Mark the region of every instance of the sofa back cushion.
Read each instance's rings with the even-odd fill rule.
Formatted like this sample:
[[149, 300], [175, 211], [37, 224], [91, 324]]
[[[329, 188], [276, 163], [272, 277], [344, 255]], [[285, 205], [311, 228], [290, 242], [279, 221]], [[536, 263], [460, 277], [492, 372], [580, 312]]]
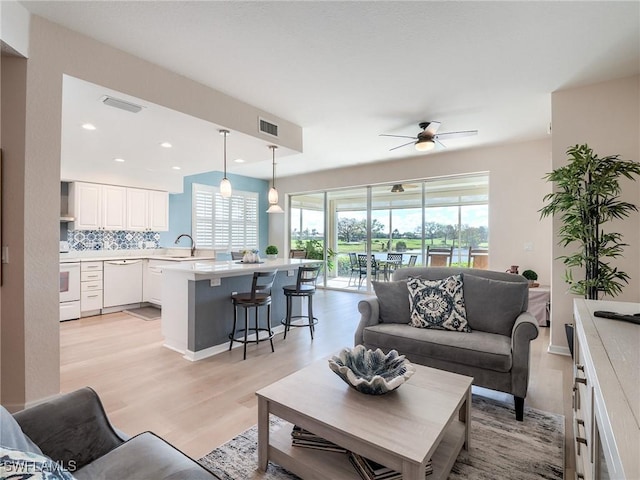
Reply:
[[372, 281], [374, 290], [378, 299], [379, 309], [379, 318], [382, 323], [409, 323], [410, 319], [410, 309], [409, 292], [407, 286], [407, 280], [385, 282]]
[[464, 296], [468, 324], [472, 331], [477, 330], [510, 336], [512, 328], [518, 315], [528, 309], [528, 281], [522, 276], [509, 273], [478, 269], [458, 267], [411, 267], [398, 269], [394, 274], [393, 280], [397, 281], [411, 277], [418, 277], [429, 280], [443, 279], [455, 274], [463, 274]]
[[528, 292], [528, 284], [520, 282], [511, 282], [481, 277], [469, 274], [463, 274], [464, 295], [467, 306], [467, 320], [471, 329], [476, 330], [510, 336], [517, 316], [527, 308]]

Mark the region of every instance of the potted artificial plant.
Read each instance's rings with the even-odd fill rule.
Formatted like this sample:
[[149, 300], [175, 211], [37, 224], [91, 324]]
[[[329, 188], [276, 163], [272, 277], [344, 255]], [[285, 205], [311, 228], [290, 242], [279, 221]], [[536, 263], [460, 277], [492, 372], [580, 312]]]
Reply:
[[535, 286], [535, 282], [538, 278], [538, 276], [536, 272], [532, 270], [528, 269], [524, 271], [523, 270], [522, 276], [526, 278], [529, 282], [529, 287]]
[[[598, 292], [611, 296], [621, 293], [624, 284], [628, 283], [629, 275], [610, 265], [609, 260], [622, 256], [624, 245], [621, 233], [605, 232], [604, 227], [610, 220], [627, 218], [631, 212], [638, 211], [634, 204], [620, 200], [621, 188], [618, 181], [622, 178], [633, 180], [640, 174], [640, 163], [622, 160], [616, 155], [599, 158], [587, 144], [570, 147], [567, 151], [568, 163], [546, 175], [546, 180], [554, 183], [554, 192], [546, 195], [543, 200], [548, 203], [540, 210], [542, 217], [558, 215], [561, 222], [559, 233], [559, 244], [565, 247], [571, 245], [576, 247], [576, 252], [560, 257], [567, 268], [565, 274], [565, 280], [570, 286], [570, 291], [590, 299], [598, 299]], [[572, 271], [574, 267], [584, 268], [584, 279], [575, 280]]]
[[[612, 232], [608, 233], [603, 230], [604, 225], [614, 219], [622, 219], [638, 209], [635, 205], [619, 199], [621, 191], [619, 179], [624, 178], [635, 180], [634, 176], [640, 175], [640, 164], [636, 162], [620, 160], [618, 155], [599, 158], [587, 144], [571, 146], [567, 151], [569, 157], [568, 164], [553, 171], [544, 178], [554, 183], [555, 192], [545, 195], [544, 201], [548, 202], [540, 211], [542, 217], [554, 215], [559, 215], [561, 223], [559, 231], [559, 244], [565, 247], [573, 244], [578, 248], [574, 253], [560, 257], [567, 268], [565, 272], [565, 280], [570, 286], [570, 292], [584, 296], [588, 299], [598, 299], [599, 292], [612, 297], [622, 292], [623, 284], [628, 283], [629, 275], [610, 265], [608, 261], [622, 255], [624, 244], [620, 233]], [[573, 324], [564, 324], [570, 353], [573, 358]], [[575, 281], [571, 270], [575, 267], [584, 268], [584, 279]]]
[[270, 245], [266, 247], [265, 252], [268, 259], [276, 259], [278, 254], [278, 248], [274, 245]]

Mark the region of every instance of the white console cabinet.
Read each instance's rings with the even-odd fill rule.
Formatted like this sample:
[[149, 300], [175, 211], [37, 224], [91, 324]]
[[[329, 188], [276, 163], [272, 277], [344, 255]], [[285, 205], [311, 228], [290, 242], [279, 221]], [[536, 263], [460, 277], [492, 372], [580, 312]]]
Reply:
[[597, 317], [592, 314], [599, 310], [628, 314], [640, 313], [640, 303], [586, 300], [574, 300], [574, 350], [573, 425], [576, 456], [576, 478], [588, 480], [622, 479], [631, 480], [640, 480], [640, 325], [633, 323]]

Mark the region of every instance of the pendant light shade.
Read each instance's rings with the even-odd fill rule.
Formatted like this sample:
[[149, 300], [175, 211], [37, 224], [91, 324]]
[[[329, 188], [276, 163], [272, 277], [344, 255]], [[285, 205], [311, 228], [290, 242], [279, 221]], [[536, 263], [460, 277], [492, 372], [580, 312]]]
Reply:
[[278, 147], [274, 145], [270, 145], [269, 147], [272, 151], [272, 185], [268, 193], [268, 197], [269, 207], [266, 213], [284, 213], [283, 209], [278, 205], [279, 198], [275, 183], [275, 151]]
[[227, 178], [227, 154], [226, 141], [229, 131], [224, 129], [220, 129], [219, 133], [224, 136], [224, 171], [223, 178], [220, 183], [220, 193], [222, 197], [227, 198], [231, 197], [232, 193], [232, 189], [231, 182]]

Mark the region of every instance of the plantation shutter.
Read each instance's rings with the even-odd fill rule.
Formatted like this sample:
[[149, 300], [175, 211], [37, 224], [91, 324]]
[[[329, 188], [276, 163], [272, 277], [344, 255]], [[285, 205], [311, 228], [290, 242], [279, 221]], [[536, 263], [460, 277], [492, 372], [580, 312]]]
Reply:
[[193, 220], [194, 230], [193, 234], [197, 245], [203, 248], [212, 248], [217, 250], [234, 251], [258, 248], [258, 195], [254, 192], [234, 192], [230, 198], [225, 198], [220, 195], [219, 188], [206, 185], [193, 184]]

